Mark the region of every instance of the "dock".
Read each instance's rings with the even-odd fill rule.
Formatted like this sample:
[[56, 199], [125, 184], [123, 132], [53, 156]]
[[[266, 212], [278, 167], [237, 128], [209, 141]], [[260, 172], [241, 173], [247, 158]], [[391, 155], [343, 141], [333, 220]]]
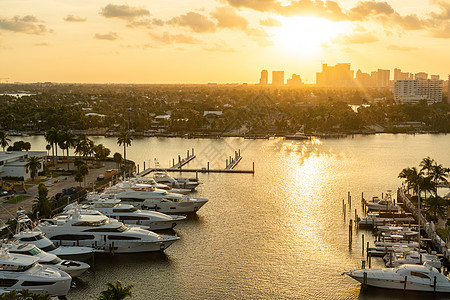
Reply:
[[188, 149], [187, 152], [187, 157], [182, 159], [180, 155], [178, 155], [178, 163], [175, 164], [175, 159], [173, 159], [172, 163], [172, 167], [168, 168], [171, 170], [174, 170], [179, 169], [197, 157], [195, 156], [194, 152], [194, 148], [192, 148], [192, 152], [191, 155]]
[[235, 151], [235, 155], [233, 159], [230, 155], [229, 159], [226, 160], [226, 166], [225, 170], [230, 170], [234, 169], [237, 165], [242, 159], [241, 155], [240, 154], [240, 149], [237, 151]]

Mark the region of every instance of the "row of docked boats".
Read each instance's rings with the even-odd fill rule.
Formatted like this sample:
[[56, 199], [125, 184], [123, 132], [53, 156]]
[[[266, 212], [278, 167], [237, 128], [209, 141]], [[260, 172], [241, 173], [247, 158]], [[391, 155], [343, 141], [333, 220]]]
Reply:
[[[17, 228], [14, 240], [3, 242], [0, 255], [0, 293], [18, 290], [27, 289], [31, 292], [49, 294], [55, 296], [65, 296], [70, 288], [72, 278], [80, 276], [91, 267], [87, 263], [95, 253], [132, 253], [154, 251], [163, 251], [179, 239], [177, 236], [154, 233], [155, 230], [171, 229], [186, 218], [184, 214], [197, 212], [209, 199], [189, 197], [187, 194], [195, 189], [200, 184], [185, 179], [167, 186], [153, 178], [135, 177], [109, 187], [102, 192], [88, 195], [86, 204], [72, 204], [67, 206], [62, 213], [50, 219], [43, 219], [36, 225], [22, 211], [18, 212]], [[165, 174], [158, 172], [157, 177], [173, 182], [177, 180]]]
[[368, 214], [366, 218], [361, 218], [358, 222], [361, 228], [372, 228], [377, 237], [373, 247], [368, 254], [374, 256], [382, 256], [386, 268], [376, 269], [357, 269], [343, 273], [362, 283], [365, 286], [370, 286], [382, 288], [417, 291], [442, 292], [450, 293], [450, 278], [444, 275], [439, 271], [442, 266], [441, 258], [434, 252], [430, 253], [420, 248], [420, 234], [419, 230], [415, 230], [414, 219], [409, 215], [397, 204], [388, 197], [381, 199], [375, 197], [370, 201], [365, 201], [363, 206], [367, 208]]

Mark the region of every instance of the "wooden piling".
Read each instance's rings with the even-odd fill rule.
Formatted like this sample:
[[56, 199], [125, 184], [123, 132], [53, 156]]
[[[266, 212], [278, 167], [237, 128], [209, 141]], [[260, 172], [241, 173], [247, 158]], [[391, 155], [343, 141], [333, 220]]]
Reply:
[[137, 164], [137, 173], [141, 173], [139, 171], [139, 164]]
[[207, 169], [209, 172], [210, 166], [210, 164], [208, 160], [207, 165]]
[[362, 235], [362, 255], [364, 255], [364, 241], [365, 237], [363, 233]]
[[365, 271], [363, 274], [363, 288], [365, 289], [367, 286], [367, 274]]
[[407, 292], [406, 291], [407, 281], [407, 276], [405, 276], [404, 284], [403, 293]]
[[145, 170], [146, 169], [145, 166], [145, 160], [143, 163], [143, 169]]
[[365, 269], [365, 260], [362, 260], [362, 269]]
[[253, 174], [255, 171], [255, 164], [253, 161], [252, 168]]

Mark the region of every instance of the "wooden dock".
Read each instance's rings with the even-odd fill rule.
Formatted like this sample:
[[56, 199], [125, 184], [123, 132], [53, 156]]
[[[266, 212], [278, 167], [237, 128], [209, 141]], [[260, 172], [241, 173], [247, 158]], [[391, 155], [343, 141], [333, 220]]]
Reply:
[[192, 154], [188, 156], [187, 157], [182, 159], [179, 156], [179, 162], [175, 164], [171, 167], [168, 169], [172, 170], [176, 170], [179, 169], [197, 157], [193, 154]]
[[235, 151], [235, 154], [233, 159], [231, 156], [226, 160], [226, 165], [225, 170], [229, 170], [234, 169], [241, 160], [242, 158], [240, 154], [240, 149], [237, 151]]
[[245, 170], [223, 169], [208, 169], [204, 168], [200, 169], [167, 169], [155, 168], [151, 168], [143, 171], [138, 174], [138, 176], [144, 176], [149, 174], [153, 172], [161, 171], [170, 172], [177, 172], [182, 173], [180, 172], [201, 173], [231, 173], [240, 174], [238, 173], [247, 174], [253, 174], [255, 173], [254, 168], [251, 170]]

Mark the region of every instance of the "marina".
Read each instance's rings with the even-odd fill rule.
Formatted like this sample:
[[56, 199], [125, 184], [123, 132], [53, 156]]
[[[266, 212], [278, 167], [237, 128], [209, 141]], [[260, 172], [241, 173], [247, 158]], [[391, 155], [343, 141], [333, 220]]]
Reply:
[[[198, 173], [198, 181], [202, 183], [193, 193], [194, 197], [207, 197], [209, 202], [195, 214], [189, 215], [173, 229], [180, 239], [162, 253], [120, 254], [96, 256], [94, 270], [82, 275], [74, 288], [69, 291], [68, 299], [93, 299], [103, 288], [104, 282], [119, 278], [126, 284], [134, 284], [134, 299], [148, 299], [149, 294], [158, 299], [216, 298], [265, 299], [285, 298], [344, 299], [420, 299], [423, 295], [408, 291], [404, 293], [370, 288], [362, 289], [360, 284], [342, 273], [361, 268], [363, 260], [373, 269], [386, 267], [382, 257], [367, 257], [367, 248], [375, 248], [376, 237], [371, 231], [356, 227], [354, 219], [365, 217], [360, 195], [370, 199], [388, 190], [395, 191], [403, 184], [397, 176], [403, 167], [420, 162], [425, 152], [444, 165], [449, 165], [448, 156], [443, 150], [448, 142], [447, 136], [441, 135], [379, 135], [340, 139], [290, 141], [282, 139], [250, 140], [243, 147], [241, 139], [197, 140], [147, 138], [134, 140], [127, 153], [136, 163], [157, 156], [162, 162], [177, 156], [180, 149], [195, 147], [198, 156], [184, 168], [198, 169], [198, 165], [205, 164], [206, 155], [200, 153], [212, 143], [217, 148], [229, 147], [240, 150], [244, 158], [239, 164], [239, 168], [248, 168], [254, 160], [259, 170], [252, 176], [245, 174]], [[212, 168], [219, 170], [227, 156], [227, 151], [222, 151], [212, 163]], [[114, 138], [96, 138], [114, 152], [119, 150]], [[380, 212], [386, 218], [411, 216], [406, 213]], [[405, 146], [414, 149], [407, 158], [401, 151]], [[396, 202], [405, 203], [394, 192], [392, 196]], [[435, 299], [447, 299], [437, 294]], [[401, 227], [410, 228], [408, 222]]]

